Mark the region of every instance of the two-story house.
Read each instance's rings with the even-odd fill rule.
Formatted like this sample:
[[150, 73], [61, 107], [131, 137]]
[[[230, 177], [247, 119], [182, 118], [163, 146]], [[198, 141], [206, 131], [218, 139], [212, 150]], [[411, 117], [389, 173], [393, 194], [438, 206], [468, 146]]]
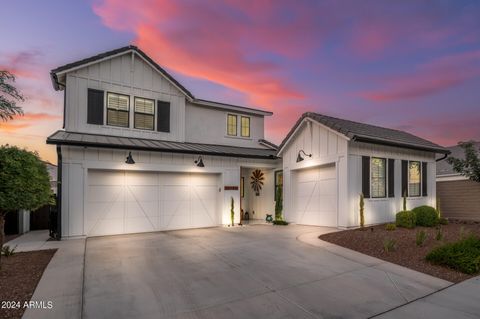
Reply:
[[[435, 205], [435, 181], [436, 153], [448, 154], [445, 148], [405, 132], [306, 112], [291, 130], [279, 148], [264, 139], [264, 118], [273, 114], [262, 110], [198, 99], [136, 46], [128, 46], [56, 68], [50, 72], [54, 89], [64, 91], [64, 128], [47, 138], [47, 143], [57, 145], [58, 173], [59, 223], [63, 237], [106, 235], [213, 226], [230, 224], [232, 198], [236, 224], [248, 211], [250, 219], [265, 219], [266, 214], [274, 214], [275, 194], [278, 189], [283, 190], [284, 216], [287, 221], [303, 224], [339, 227], [353, 227], [359, 224], [359, 194], [364, 193], [366, 224], [374, 224], [393, 220], [396, 212], [401, 209], [402, 197], [406, 195], [409, 209], [421, 205]], [[252, 187], [252, 182], [259, 182], [260, 189]]]

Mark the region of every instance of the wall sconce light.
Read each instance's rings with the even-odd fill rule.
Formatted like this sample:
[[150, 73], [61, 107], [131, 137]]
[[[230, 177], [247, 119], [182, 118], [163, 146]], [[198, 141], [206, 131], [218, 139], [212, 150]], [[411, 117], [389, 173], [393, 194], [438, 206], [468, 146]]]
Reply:
[[305, 156], [312, 157], [312, 154], [308, 154], [304, 152], [306, 151], [303, 150], [300, 150], [298, 153], [297, 159], [296, 161], [297, 163], [303, 161], [304, 159], [301, 154], [302, 152]]
[[205, 165], [204, 165], [202, 156], [199, 156], [197, 160], [194, 161], [195, 164], [199, 167], [205, 167]]
[[129, 154], [126, 158], [126, 159], [125, 163], [128, 164], [135, 164], [135, 162], [132, 156], [131, 152], [129, 152]]

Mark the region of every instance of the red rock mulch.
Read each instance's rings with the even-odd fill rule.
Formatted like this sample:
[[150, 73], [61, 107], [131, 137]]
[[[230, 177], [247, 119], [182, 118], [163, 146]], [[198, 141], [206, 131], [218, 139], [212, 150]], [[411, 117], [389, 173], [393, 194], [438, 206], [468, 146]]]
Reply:
[[[387, 231], [384, 224], [371, 227], [366, 227], [366, 230], [355, 229], [325, 234], [320, 236], [319, 238], [328, 242], [341, 246], [384, 260], [419, 271], [427, 274], [453, 282], [459, 282], [471, 278], [472, 276], [442, 266], [434, 265], [426, 261], [425, 257], [432, 249], [445, 243], [460, 240], [462, 229], [464, 234], [469, 232], [480, 236], [480, 223], [476, 222], [466, 222], [465, 221], [450, 221], [450, 224], [440, 226], [444, 237], [441, 241], [436, 240], [437, 228], [417, 227], [414, 229], [397, 228], [393, 231]], [[416, 233], [423, 229], [427, 234], [427, 239], [422, 247], [416, 246]], [[384, 244], [385, 239], [393, 239], [396, 243], [396, 247], [395, 251], [385, 252], [384, 248]]]
[[[28, 252], [19, 252], [7, 258], [3, 255], [1, 259], [0, 280], [0, 318], [3, 319], [21, 318], [25, 310], [23, 306], [25, 301], [30, 301], [34, 291], [45, 269], [56, 251], [55, 248], [50, 250], [44, 250]], [[20, 307], [11, 303], [13, 302], [20, 302]]]

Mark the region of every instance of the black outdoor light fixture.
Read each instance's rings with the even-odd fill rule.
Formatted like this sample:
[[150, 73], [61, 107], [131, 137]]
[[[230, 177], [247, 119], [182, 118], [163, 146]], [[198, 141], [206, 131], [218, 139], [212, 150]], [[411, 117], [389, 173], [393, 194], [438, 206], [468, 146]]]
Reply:
[[202, 156], [199, 156], [197, 160], [194, 161], [195, 164], [199, 167], [205, 167], [205, 165], [204, 165]]
[[296, 161], [297, 163], [303, 161], [304, 159], [301, 154], [302, 152], [305, 156], [312, 157], [312, 154], [308, 154], [304, 152], [306, 151], [303, 150], [300, 150], [298, 153], [297, 159]]
[[135, 162], [132, 156], [131, 152], [129, 152], [129, 154], [126, 158], [126, 159], [125, 163], [130, 164], [135, 164]]

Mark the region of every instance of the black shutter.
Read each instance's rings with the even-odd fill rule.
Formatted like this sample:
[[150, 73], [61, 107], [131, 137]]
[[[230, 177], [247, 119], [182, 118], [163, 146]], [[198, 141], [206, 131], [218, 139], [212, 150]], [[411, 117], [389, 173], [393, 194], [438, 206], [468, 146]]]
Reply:
[[162, 132], [170, 132], [170, 102], [161, 101], [157, 101], [157, 131]]
[[370, 157], [366, 156], [362, 156], [362, 192], [365, 198], [370, 198]]
[[104, 92], [100, 90], [88, 89], [87, 123], [90, 124], [103, 125], [104, 109]]
[[427, 169], [427, 164], [426, 162], [422, 162], [422, 196], [428, 196], [427, 189]]
[[395, 160], [393, 159], [388, 159], [388, 177], [387, 175], [388, 181], [388, 197], [395, 197], [395, 186], [394, 188], [395, 183], [394, 179], [395, 173]]
[[401, 170], [402, 182], [402, 197], [404, 196], [408, 196], [408, 161], [404, 160], [402, 160]]

